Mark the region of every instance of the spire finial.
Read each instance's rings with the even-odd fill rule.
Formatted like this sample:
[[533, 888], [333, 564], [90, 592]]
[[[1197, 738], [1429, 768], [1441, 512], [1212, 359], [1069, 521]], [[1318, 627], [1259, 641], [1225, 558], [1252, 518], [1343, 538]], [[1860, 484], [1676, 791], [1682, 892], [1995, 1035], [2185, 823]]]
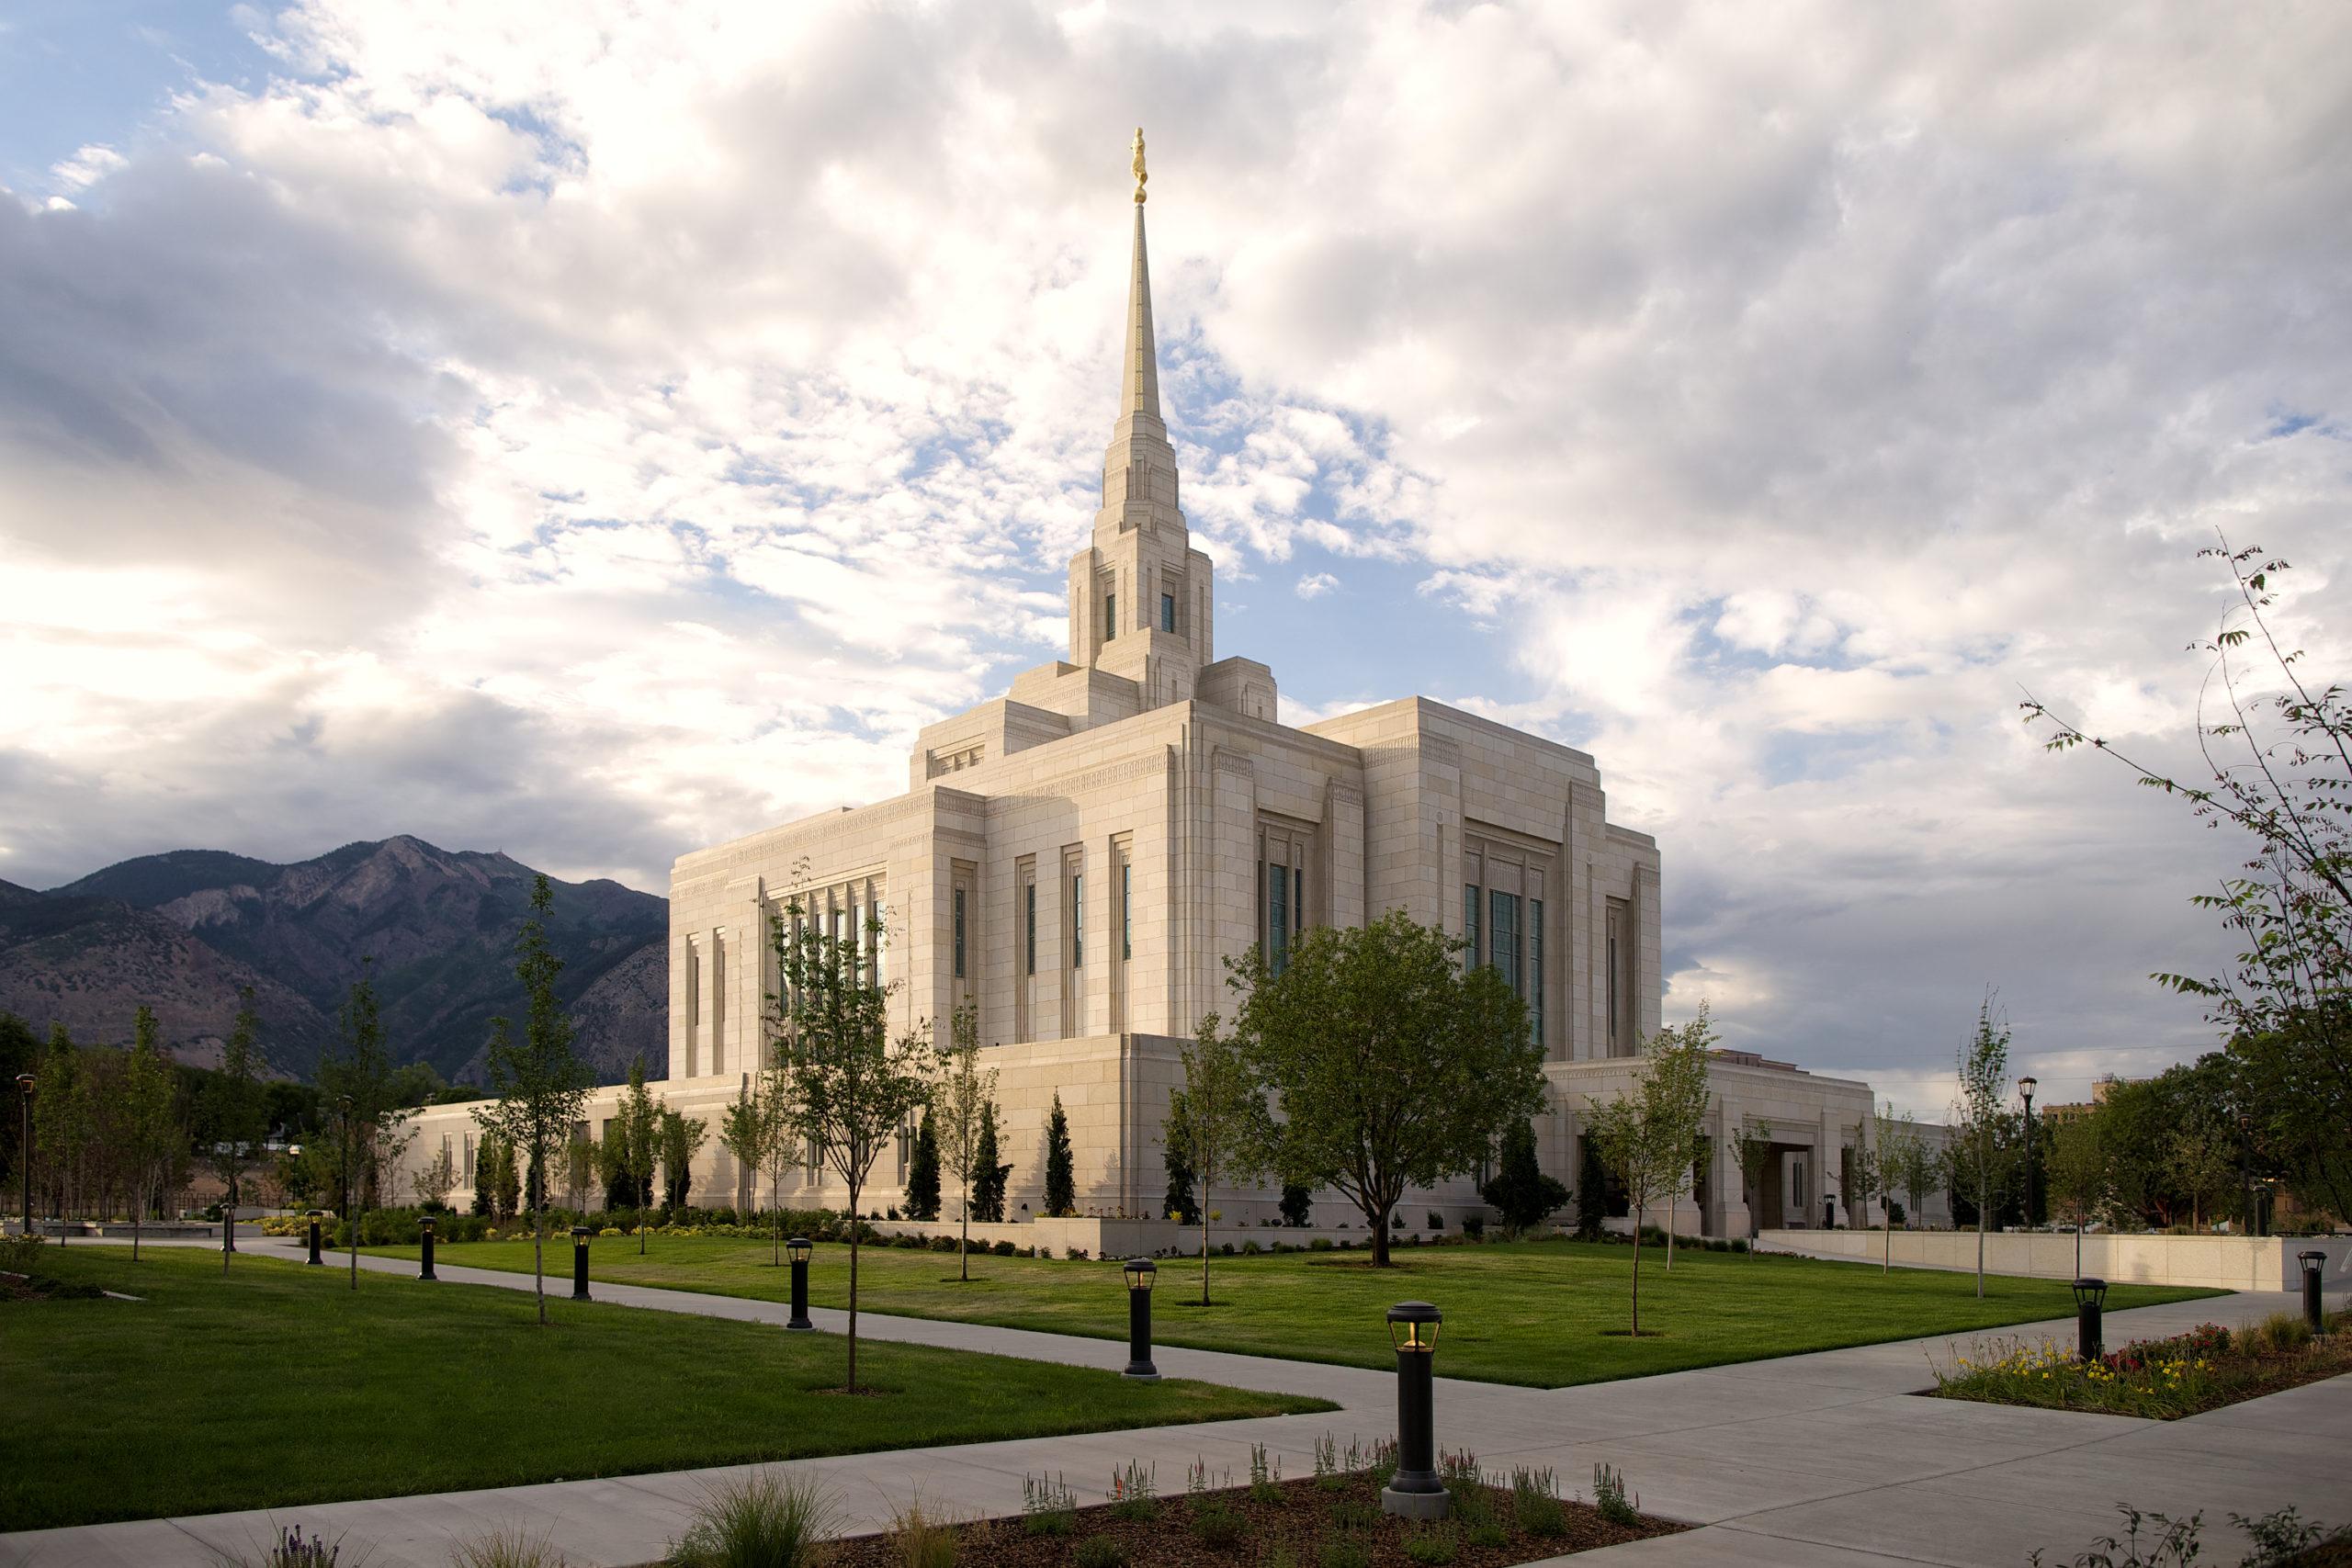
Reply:
[[1139, 126], [1136, 131], [1132, 146], [1132, 170], [1136, 182], [1134, 199], [1136, 204], [1143, 204], [1147, 198], [1145, 187], [1148, 178], [1146, 168], [1145, 139], [1142, 130]]

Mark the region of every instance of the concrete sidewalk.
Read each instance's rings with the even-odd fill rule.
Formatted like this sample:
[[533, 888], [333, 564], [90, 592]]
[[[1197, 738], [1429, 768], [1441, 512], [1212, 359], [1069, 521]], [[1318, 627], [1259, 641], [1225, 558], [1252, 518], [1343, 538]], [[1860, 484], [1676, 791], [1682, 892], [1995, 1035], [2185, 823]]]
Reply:
[[[1706, 1529], [1575, 1558], [1575, 1564], [2018, 1564], [2037, 1547], [2064, 1561], [2116, 1525], [2115, 1503], [2207, 1516], [2209, 1540], [2231, 1540], [2226, 1513], [2259, 1515], [2290, 1504], [2332, 1524], [2352, 1518], [2352, 1480], [2341, 1460], [2352, 1430], [2352, 1378], [2336, 1380], [2169, 1424], [1917, 1398], [1938, 1337], [1553, 1391], [1440, 1380], [1440, 1445], [1471, 1450], [1489, 1470], [1549, 1465], [1576, 1492], [1600, 1461], [1616, 1465], [1649, 1512]], [[283, 1523], [346, 1536], [379, 1568], [440, 1567], [452, 1543], [506, 1528], [546, 1533], [578, 1564], [655, 1562], [684, 1528], [704, 1489], [730, 1468], [80, 1528], [0, 1537], [0, 1564], [61, 1568], [80, 1564], [204, 1568], [250, 1553]], [[1132, 1461], [1157, 1466], [1168, 1491], [1194, 1458], [1246, 1480], [1250, 1445], [1263, 1442], [1290, 1475], [1308, 1472], [1317, 1437], [1374, 1438], [1393, 1434], [1393, 1377], [1371, 1371], [1170, 1348], [1155, 1353], [1163, 1371], [1248, 1387], [1320, 1395], [1344, 1406], [1339, 1413], [810, 1460], [778, 1467], [827, 1479], [852, 1530], [875, 1529], [919, 1490], [927, 1506], [972, 1515], [1017, 1513], [1023, 1474], [1061, 1473], [1091, 1503], [1114, 1468]], [[1091, 1366], [1123, 1365], [1124, 1347], [1106, 1341], [862, 1313], [860, 1332], [876, 1337]], [[2248, 1293], [2114, 1314], [2109, 1343], [2292, 1309], [2289, 1296]], [[600, 1301], [780, 1324], [786, 1311], [775, 1303], [597, 1282]], [[447, 1280], [529, 1290], [529, 1277], [444, 1266]], [[1999, 1332], [2069, 1337], [2071, 1320]], [[413, 1263], [363, 1258], [363, 1268], [406, 1271]], [[812, 1314], [829, 1330], [842, 1314]]]

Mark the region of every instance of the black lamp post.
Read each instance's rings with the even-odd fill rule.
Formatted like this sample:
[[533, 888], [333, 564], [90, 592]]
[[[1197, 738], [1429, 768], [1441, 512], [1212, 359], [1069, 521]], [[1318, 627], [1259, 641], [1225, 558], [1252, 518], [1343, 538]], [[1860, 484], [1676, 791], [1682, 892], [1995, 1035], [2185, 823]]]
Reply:
[[1122, 1375], [1131, 1380], [1148, 1382], [1159, 1381], [1160, 1376], [1151, 1358], [1151, 1293], [1156, 1281], [1157, 1263], [1149, 1258], [1139, 1257], [1127, 1259], [1122, 1270], [1128, 1292], [1130, 1328], [1130, 1360]]
[[306, 1211], [309, 1223], [308, 1236], [308, 1266], [322, 1266], [322, 1212], [315, 1208]]
[[2094, 1278], [2078, 1278], [2071, 1284], [2078, 1313], [2078, 1358], [2086, 1363], [2103, 1358], [2103, 1302], [2108, 1287], [2104, 1280]]
[[586, 1302], [591, 1299], [588, 1286], [589, 1269], [589, 1248], [590, 1226], [575, 1225], [570, 1229], [574, 1241], [573, 1279], [572, 1300]]
[[2324, 1270], [2328, 1258], [2325, 1252], [2314, 1249], [2301, 1252], [2297, 1257], [2301, 1269], [2302, 1300], [2305, 1316], [2312, 1333], [2316, 1337], [2324, 1332], [2324, 1318], [2322, 1291]]
[[797, 1236], [786, 1240], [786, 1247], [791, 1271], [791, 1314], [786, 1328], [797, 1331], [813, 1331], [814, 1325], [808, 1314], [808, 1267], [813, 1249], [811, 1240]]
[[421, 1258], [420, 1280], [438, 1280], [435, 1269], [435, 1221], [433, 1215], [424, 1215], [420, 1218]]
[[1397, 1467], [1381, 1495], [1383, 1511], [1413, 1519], [1444, 1518], [1451, 1501], [1436, 1471], [1433, 1432], [1433, 1357], [1442, 1314], [1426, 1302], [1405, 1302], [1388, 1308], [1386, 1319], [1397, 1357], [1398, 1437]]
[[37, 1083], [36, 1076], [28, 1072], [18, 1075], [16, 1080], [21, 1091], [20, 1161], [22, 1166], [23, 1212], [22, 1234], [27, 1236], [32, 1235], [32, 1201], [33, 1136], [30, 1116]]
[[2033, 1197], [2034, 1193], [2033, 1135], [2034, 1130], [2033, 1098], [2039, 1080], [2033, 1076], [2023, 1076], [2017, 1082], [2024, 1104], [2024, 1145], [2025, 1190], [2023, 1218], [2024, 1227], [2030, 1231], [2035, 1225]]

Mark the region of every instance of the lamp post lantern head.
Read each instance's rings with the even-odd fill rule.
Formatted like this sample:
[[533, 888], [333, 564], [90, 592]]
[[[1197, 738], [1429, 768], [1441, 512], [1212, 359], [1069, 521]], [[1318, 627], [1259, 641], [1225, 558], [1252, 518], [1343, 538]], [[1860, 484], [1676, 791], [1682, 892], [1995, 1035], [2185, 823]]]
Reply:
[[2038, 1087], [2038, 1078], [2031, 1076], [2024, 1076], [2018, 1080], [2018, 1089], [2025, 1099], [2030, 1102]]
[[2324, 1251], [2314, 1249], [2303, 1251], [2298, 1254], [2298, 1259], [2304, 1276], [2308, 1279], [2317, 1278], [2323, 1274], [2328, 1255]]
[[812, 1242], [808, 1238], [797, 1236], [786, 1239], [786, 1249], [788, 1259], [794, 1263], [806, 1263], [810, 1259], [813, 1249]]
[[435, 1229], [435, 1221], [434, 1216], [428, 1214], [420, 1216], [419, 1223], [422, 1235], [431, 1235]]
[[28, 1071], [17, 1076], [16, 1082], [26, 1098], [30, 1099], [35, 1095], [37, 1079], [35, 1075]]
[[1132, 1292], [1150, 1292], [1156, 1281], [1157, 1264], [1151, 1258], [1137, 1257], [1127, 1259], [1121, 1268], [1128, 1289]]
[[570, 1234], [574, 1237], [576, 1245], [585, 1245], [587, 1238], [593, 1234], [590, 1226], [582, 1224], [571, 1226]]
[[2108, 1283], [2102, 1279], [2086, 1277], [2075, 1280], [2071, 1287], [2078, 1307], [2085, 1305], [2103, 1305], [2104, 1297], [2108, 1290]]
[[1433, 1354], [1442, 1319], [1439, 1309], [1427, 1302], [1405, 1302], [1392, 1306], [1385, 1315], [1396, 1350]]

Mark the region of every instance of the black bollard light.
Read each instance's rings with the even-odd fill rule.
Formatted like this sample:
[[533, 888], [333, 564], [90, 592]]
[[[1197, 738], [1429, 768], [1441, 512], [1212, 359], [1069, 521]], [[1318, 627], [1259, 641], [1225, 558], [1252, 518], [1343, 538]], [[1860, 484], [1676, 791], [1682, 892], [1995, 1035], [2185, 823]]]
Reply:
[[420, 1280], [437, 1280], [437, 1276], [435, 1270], [435, 1222], [433, 1216], [427, 1215], [420, 1218], [421, 1244], [421, 1269], [419, 1277]]
[[309, 1221], [308, 1242], [308, 1266], [322, 1266], [322, 1211], [313, 1208], [306, 1213]]
[[575, 1244], [572, 1300], [590, 1301], [588, 1280], [590, 1228], [584, 1225], [575, 1225], [570, 1230]]
[[1398, 1433], [1396, 1470], [1381, 1495], [1383, 1511], [1408, 1518], [1426, 1520], [1443, 1518], [1451, 1500], [1436, 1471], [1433, 1432], [1433, 1355], [1442, 1314], [1434, 1305], [1422, 1302], [1406, 1302], [1391, 1307], [1385, 1315], [1397, 1357]]
[[2315, 1337], [2325, 1330], [2322, 1286], [2327, 1254], [2320, 1250], [2306, 1250], [2297, 1255], [2301, 1269], [2302, 1298], [2305, 1316], [2311, 1331]]
[[1135, 1381], [1156, 1382], [1161, 1379], [1151, 1358], [1151, 1295], [1158, 1268], [1151, 1258], [1139, 1257], [1127, 1259], [1122, 1270], [1128, 1292], [1130, 1328], [1130, 1361], [1121, 1375]]
[[813, 1331], [814, 1325], [808, 1314], [808, 1287], [809, 1261], [813, 1251], [812, 1242], [805, 1237], [793, 1237], [786, 1240], [786, 1248], [791, 1269], [791, 1314], [786, 1328], [796, 1331]]
[[2078, 1358], [2085, 1362], [2096, 1361], [2103, 1358], [2103, 1301], [2108, 1289], [2106, 1280], [2096, 1278], [2078, 1278], [2072, 1282], [2072, 1289], [2077, 1305], [2078, 1325]]

